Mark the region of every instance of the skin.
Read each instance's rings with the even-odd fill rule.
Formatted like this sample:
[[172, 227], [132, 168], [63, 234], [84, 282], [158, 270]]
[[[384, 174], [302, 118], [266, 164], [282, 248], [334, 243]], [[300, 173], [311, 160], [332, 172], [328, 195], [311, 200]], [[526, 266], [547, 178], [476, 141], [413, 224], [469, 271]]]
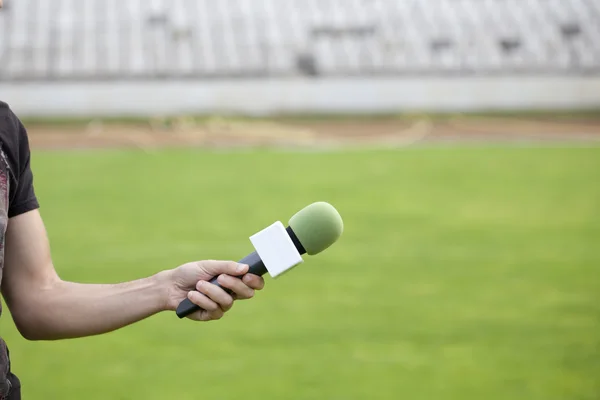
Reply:
[[[165, 270], [147, 278], [116, 284], [83, 284], [61, 280], [53, 265], [47, 234], [39, 210], [34, 210], [9, 219], [5, 239], [5, 264], [1, 290], [16, 326], [22, 336], [29, 340], [53, 340], [82, 337], [110, 332], [163, 311], [174, 311], [179, 303], [186, 297], [203, 309], [186, 317], [198, 321], [218, 320], [233, 307], [234, 301], [252, 298], [257, 290], [263, 289], [264, 281], [262, 277], [246, 273], [249, 267], [232, 261], [205, 260], [187, 263], [173, 269]], [[219, 283], [233, 291], [233, 297], [219, 287], [207, 282], [217, 275]]]

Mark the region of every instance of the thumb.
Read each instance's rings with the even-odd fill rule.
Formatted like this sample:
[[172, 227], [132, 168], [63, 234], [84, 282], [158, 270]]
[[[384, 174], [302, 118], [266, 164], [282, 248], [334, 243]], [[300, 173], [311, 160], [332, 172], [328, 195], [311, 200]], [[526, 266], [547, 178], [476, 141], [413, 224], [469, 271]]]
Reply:
[[227, 274], [232, 276], [245, 274], [248, 270], [248, 265], [239, 263], [232, 261], [210, 260], [200, 261], [200, 267], [205, 270], [208, 275], [212, 276], [216, 276], [222, 274]]

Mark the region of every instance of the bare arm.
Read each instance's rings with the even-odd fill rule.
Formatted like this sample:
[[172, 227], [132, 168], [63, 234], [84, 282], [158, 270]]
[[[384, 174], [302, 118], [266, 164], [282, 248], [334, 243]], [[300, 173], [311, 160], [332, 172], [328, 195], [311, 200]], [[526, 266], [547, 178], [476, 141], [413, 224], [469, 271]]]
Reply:
[[[17, 327], [24, 337], [31, 340], [52, 340], [88, 336], [109, 332], [141, 320], [162, 311], [175, 309], [178, 303], [186, 297], [207, 310], [196, 313], [189, 318], [199, 320], [219, 319], [233, 304], [233, 298], [219, 287], [205, 283], [214, 276], [225, 274], [219, 278], [221, 284], [232, 289], [239, 299], [249, 298], [265, 284], [262, 278], [249, 274], [240, 279], [233, 275], [243, 275], [247, 269], [236, 272], [237, 262], [209, 261], [186, 264], [175, 269], [163, 271], [146, 278], [118, 284], [85, 284], [63, 281], [57, 274], [52, 262], [47, 234], [39, 212], [35, 210], [10, 219], [6, 234], [4, 274], [2, 284], [2, 292]], [[195, 292], [189, 292], [197, 288], [207, 296], [202, 296]]]

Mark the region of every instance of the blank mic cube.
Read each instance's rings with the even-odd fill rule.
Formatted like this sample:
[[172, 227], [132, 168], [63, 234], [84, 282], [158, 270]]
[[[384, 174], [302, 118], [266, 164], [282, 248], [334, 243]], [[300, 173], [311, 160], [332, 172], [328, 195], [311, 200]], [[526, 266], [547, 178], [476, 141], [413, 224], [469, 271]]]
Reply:
[[275, 278], [299, 264], [303, 262], [301, 255], [292, 241], [283, 224], [279, 220], [271, 225], [251, 236], [250, 239], [257, 253], [260, 257], [271, 277]]

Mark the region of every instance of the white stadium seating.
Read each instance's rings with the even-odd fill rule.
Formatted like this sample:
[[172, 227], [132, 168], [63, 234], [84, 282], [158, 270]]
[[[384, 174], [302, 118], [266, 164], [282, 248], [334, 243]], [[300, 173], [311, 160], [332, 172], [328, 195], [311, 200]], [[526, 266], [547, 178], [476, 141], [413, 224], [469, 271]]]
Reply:
[[0, 80], [113, 80], [228, 77], [392, 75], [423, 74], [468, 74], [515, 73], [596, 74], [600, 73], [600, 0], [152, 0], [5, 0], [6, 7], [0, 11]]

